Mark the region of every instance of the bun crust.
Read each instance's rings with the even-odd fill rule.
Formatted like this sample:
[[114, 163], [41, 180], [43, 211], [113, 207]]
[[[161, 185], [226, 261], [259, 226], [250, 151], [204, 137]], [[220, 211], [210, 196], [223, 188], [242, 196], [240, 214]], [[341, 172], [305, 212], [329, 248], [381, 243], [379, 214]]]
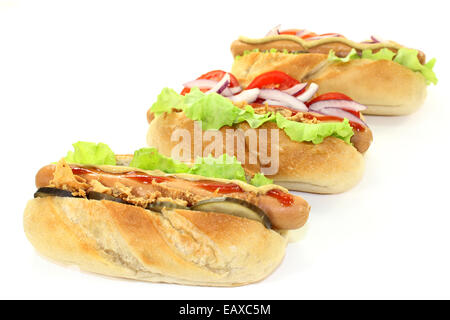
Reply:
[[402, 115], [409, 114], [417, 110], [424, 102], [426, 95], [426, 81], [422, 75], [392, 61], [361, 59], [351, 61], [347, 63], [331, 63], [327, 61], [327, 55], [321, 54], [298, 54], [266, 53], [253, 52], [234, 61], [232, 72], [245, 87], [257, 76], [268, 71], [277, 70], [284, 72], [300, 81], [316, 82], [319, 86], [318, 94], [330, 92], [340, 92], [369, 107], [362, 113], [376, 115]]
[[[338, 193], [346, 191], [359, 182], [363, 175], [364, 169], [364, 157], [354, 147], [335, 137], [328, 137], [321, 143], [316, 145], [308, 142], [297, 142], [293, 141], [273, 123], [266, 123], [256, 130], [266, 129], [270, 135], [270, 130], [279, 130], [279, 172], [274, 175], [268, 175], [275, 183], [292, 190], [319, 193]], [[147, 136], [147, 145], [155, 147], [164, 155], [171, 156], [172, 151], [178, 143], [171, 140], [171, 134], [176, 129], [186, 129], [194, 138], [194, 122], [181, 112], [173, 112], [169, 114], [166, 113], [156, 118], [151, 122]], [[246, 170], [253, 173], [259, 172], [261, 168], [260, 161], [256, 164], [249, 164], [249, 144], [246, 139], [246, 159], [243, 165]], [[245, 131], [250, 129], [247, 123], [241, 123], [232, 128]], [[271, 151], [270, 139], [268, 139], [268, 155]], [[192, 153], [190, 159], [194, 159], [193, 148], [193, 141], [191, 147]], [[204, 149], [206, 143], [202, 143]]]
[[147, 281], [209, 286], [238, 286], [258, 281], [269, 275], [279, 264], [284, 256], [287, 240], [276, 232], [265, 228], [258, 222], [229, 215], [185, 210], [167, 210], [160, 214], [148, 211], [139, 207], [107, 201], [99, 201], [74, 198], [47, 197], [30, 200], [24, 212], [24, 230], [29, 240], [38, 251], [49, 258], [62, 262], [77, 265], [83, 270], [113, 276]]

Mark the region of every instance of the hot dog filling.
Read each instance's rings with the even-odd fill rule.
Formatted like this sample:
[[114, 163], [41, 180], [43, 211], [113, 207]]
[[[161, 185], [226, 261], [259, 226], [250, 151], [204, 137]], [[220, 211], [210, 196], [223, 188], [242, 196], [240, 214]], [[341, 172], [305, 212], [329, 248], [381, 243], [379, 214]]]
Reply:
[[[39, 189], [36, 196], [42, 197], [46, 194], [45, 190], [58, 190], [62, 192], [50, 192], [49, 196], [70, 196], [90, 199], [115, 201], [126, 204], [139, 206], [154, 211], [160, 211], [162, 207], [187, 209], [201, 207], [209, 208], [202, 204], [214, 200], [215, 206], [222, 206], [225, 212], [232, 202], [234, 212], [244, 214], [254, 218], [259, 216], [267, 227], [270, 215], [262, 216], [263, 208], [267, 208], [267, 204], [260, 206], [262, 198], [267, 197], [274, 199], [278, 204], [274, 210], [292, 207], [296, 201], [292, 195], [279, 189], [269, 189], [261, 193], [243, 190], [237, 183], [223, 183], [216, 181], [210, 181], [206, 179], [193, 180], [187, 180], [172, 176], [159, 176], [137, 171], [107, 172], [92, 166], [69, 165], [62, 159], [56, 166], [49, 166], [47, 178], [43, 177], [44, 174], [38, 174], [39, 178], [37, 184]], [[225, 196], [226, 203], [222, 205], [220, 201], [215, 200]], [[255, 215], [249, 214], [252, 209]]]

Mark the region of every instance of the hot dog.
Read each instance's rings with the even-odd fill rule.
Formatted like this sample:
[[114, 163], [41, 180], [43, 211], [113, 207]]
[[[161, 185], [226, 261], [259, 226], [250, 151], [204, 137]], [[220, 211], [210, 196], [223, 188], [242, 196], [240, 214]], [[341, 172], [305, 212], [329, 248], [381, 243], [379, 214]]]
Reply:
[[393, 41], [387, 41], [372, 36], [370, 40], [361, 42], [354, 42], [339, 34], [333, 33], [320, 35], [304, 30], [297, 29], [281, 30], [277, 27], [263, 38], [257, 39], [242, 37], [232, 43], [231, 51], [235, 59], [232, 70], [238, 81], [245, 87], [257, 76], [268, 71], [278, 70], [286, 73], [300, 81], [314, 82], [319, 85], [318, 93], [337, 92], [345, 94], [369, 107], [362, 113], [380, 115], [399, 115], [412, 113], [422, 105], [426, 96], [426, 88], [429, 83], [437, 84], [437, 78], [432, 70], [435, 62], [435, 58], [426, 63], [426, 55], [421, 51], [407, 48]]
[[[338, 93], [317, 94], [318, 85], [302, 83], [282, 72], [274, 71], [259, 76], [243, 90], [233, 74], [223, 71], [215, 70], [185, 84], [180, 95], [170, 89], [164, 89], [147, 113], [147, 118], [150, 125], [146, 142], [165, 155], [170, 157], [180, 142], [175, 137], [178, 130], [184, 130], [189, 136], [201, 141], [200, 152], [208, 151], [208, 144], [203, 142], [202, 133], [196, 130], [195, 121], [201, 121], [203, 125], [202, 129], [209, 134], [214, 130], [228, 142], [227, 134], [230, 130], [236, 133], [238, 144], [240, 139], [245, 146], [245, 155], [241, 156], [243, 165], [249, 172], [263, 172], [276, 183], [294, 190], [321, 193], [336, 193], [345, 191], [357, 183], [363, 174], [363, 155], [372, 143], [372, 134], [361, 113], [366, 107], [354, 101], [348, 96]], [[279, 153], [279, 165], [277, 171], [269, 172], [265, 167], [264, 154], [260, 146], [266, 141], [269, 154]], [[238, 156], [239, 150], [235, 145], [233, 150], [228, 150], [226, 144], [209, 152], [216, 156], [226, 153]], [[278, 131], [279, 139], [278, 143], [270, 144], [260, 135]], [[188, 153], [189, 159], [194, 160], [196, 156], [196, 142], [190, 139]], [[255, 155], [261, 160], [251, 163], [250, 158]], [[259, 150], [251, 150], [254, 145], [259, 145]]]
[[[154, 149], [146, 148], [138, 151], [133, 155], [116, 156], [104, 146], [80, 142], [75, 145], [75, 152], [55, 164], [45, 166], [36, 173], [36, 197], [28, 203], [24, 216], [24, 227], [28, 238], [38, 251], [56, 260], [78, 264], [82, 269], [108, 275], [151, 281], [201, 285], [224, 286], [240, 285], [260, 280], [266, 276], [280, 263], [285, 251], [286, 239], [279, 232], [289, 229], [298, 229], [306, 223], [310, 208], [307, 202], [300, 197], [289, 194], [284, 188], [270, 184], [266, 178], [259, 177], [259, 182], [246, 183], [248, 177], [236, 161], [227, 163], [215, 159], [207, 162], [187, 165], [162, 156]], [[193, 174], [200, 171], [203, 175]]]

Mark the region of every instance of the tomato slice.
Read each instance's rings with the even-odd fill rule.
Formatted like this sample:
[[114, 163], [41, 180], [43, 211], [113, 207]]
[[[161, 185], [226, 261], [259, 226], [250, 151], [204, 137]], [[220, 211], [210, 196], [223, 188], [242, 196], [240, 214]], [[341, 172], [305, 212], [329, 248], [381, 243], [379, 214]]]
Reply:
[[[225, 71], [221, 70], [213, 70], [198, 77], [197, 80], [200, 79], [204, 79], [208, 80], [219, 81], [223, 78], [226, 73]], [[230, 77], [230, 83], [228, 87], [231, 88], [238, 87], [239, 83], [235, 76], [233, 74], [229, 73]], [[185, 88], [181, 91], [180, 95], [184, 95], [190, 92], [190, 88]], [[210, 89], [199, 89], [203, 92], [205, 92], [209, 90]]]
[[272, 71], [265, 73], [258, 76], [252, 81], [246, 89], [251, 89], [255, 88], [264, 89], [272, 89], [285, 90], [290, 88], [295, 85], [299, 84], [300, 82], [283, 72], [279, 71]]
[[[312, 104], [320, 101], [331, 100], [342, 100], [353, 101], [351, 98], [341, 93], [333, 92], [329, 92], [331, 93], [326, 93], [319, 96], [308, 102], [305, 103], [308, 107]], [[359, 111], [357, 111], [346, 109], [342, 109], [344, 110], [350, 113], [351, 113], [361, 119], [361, 115]]]
[[300, 29], [290, 29], [286, 30], [280, 31], [280, 34], [283, 35], [295, 35], [300, 31], [302, 30]]
[[336, 37], [340, 37], [345, 38], [343, 35], [335, 33], [326, 33], [319, 35], [322, 36], [335, 35]]
[[335, 92], [330, 92], [321, 95], [308, 102], [306, 102], [307, 107], [308, 106], [316, 102], [327, 100], [344, 100], [353, 101], [351, 98], [341, 93]]

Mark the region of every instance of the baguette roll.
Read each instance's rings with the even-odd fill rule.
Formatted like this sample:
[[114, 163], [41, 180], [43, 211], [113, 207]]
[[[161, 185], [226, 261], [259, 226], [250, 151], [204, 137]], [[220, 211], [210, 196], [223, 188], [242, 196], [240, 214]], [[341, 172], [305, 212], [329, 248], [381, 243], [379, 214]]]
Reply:
[[[279, 170], [275, 175], [266, 175], [276, 183], [291, 190], [319, 193], [338, 193], [346, 191], [358, 183], [363, 176], [364, 168], [364, 159], [362, 154], [353, 146], [335, 137], [326, 137], [322, 143], [316, 144], [309, 142], [297, 142], [290, 139], [283, 130], [278, 129], [275, 123], [267, 122], [255, 130], [265, 129], [269, 132], [273, 130], [278, 130], [279, 136]], [[149, 117], [150, 124], [147, 136], [147, 144], [157, 148], [163, 155], [170, 156], [178, 141], [172, 141], [171, 136], [175, 129], [186, 129], [194, 138], [194, 121], [186, 117], [183, 112], [170, 112], [157, 117]], [[259, 161], [255, 164], [250, 164], [248, 160], [250, 156], [248, 144], [248, 140], [245, 140], [245, 161], [242, 166], [249, 172], [255, 173], [260, 171], [263, 166]], [[241, 129], [244, 133], [251, 128], [244, 122], [231, 127], [235, 129]], [[194, 142], [191, 140], [191, 159], [195, 160], [194, 147]], [[268, 154], [271, 154], [272, 147], [268, 138]], [[202, 143], [203, 151], [208, 143]], [[230, 127], [223, 127], [222, 132]], [[213, 152], [214, 157], [220, 155]], [[259, 133], [257, 137], [259, 145]]]
[[320, 85], [317, 94], [332, 92], [340, 92], [367, 106], [363, 113], [373, 115], [400, 115], [409, 114], [417, 110], [423, 103], [426, 97], [427, 84], [424, 77], [419, 73], [411, 70], [393, 61], [361, 59], [355, 60], [345, 63], [332, 63], [327, 60], [327, 55], [315, 53], [295, 54], [286, 54], [279, 52], [270, 53], [252, 52], [235, 60], [231, 71], [245, 88], [258, 75], [275, 70], [281, 71], [302, 82], [312, 82]]
[[269, 275], [279, 264], [284, 256], [287, 240], [278, 233], [264, 227], [261, 223], [247, 219], [219, 213], [174, 209], [164, 209], [160, 214], [136, 206], [103, 200], [99, 201], [79, 198], [44, 197], [28, 201], [24, 214], [24, 228], [27, 238], [40, 253], [54, 260], [79, 266], [82, 270], [112, 276], [146, 281], [208, 286], [238, 286], [258, 281]]

